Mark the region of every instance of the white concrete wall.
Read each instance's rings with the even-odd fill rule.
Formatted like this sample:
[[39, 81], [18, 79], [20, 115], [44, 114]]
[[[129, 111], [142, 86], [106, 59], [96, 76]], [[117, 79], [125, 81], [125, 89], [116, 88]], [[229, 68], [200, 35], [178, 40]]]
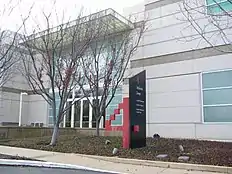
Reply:
[[[232, 140], [232, 135], [229, 133], [232, 128], [232, 123], [203, 123], [201, 87], [201, 72], [232, 68], [232, 63], [231, 54], [215, 56], [163, 64], [155, 65], [139, 68], [129, 69], [126, 74], [131, 76], [145, 69], [147, 73], [147, 136], [152, 136], [155, 132], [164, 137], [181, 138], [213, 139], [228, 140]], [[209, 47], [210, 45], [206, 43], [187, 21], [183, 21], [183, 15], [180, 10], [180, 3], [171, 3], [160, 7], [146, 10], [141, 5], [125, 9], [124, 16], [130, 14], [136, 16], [141, 16], [148, 17], [148, 29], [144, 35], [142, 41], [138, 50], [131, 60], [160, 56], [194, 50], [201, 48]], [[201, 27], [209, 23], [203, 14], [197, 13], [193, 16]], [[218, 32], [214, 26], [210, 25], [206, 28], [206, 37], [210, 37], [213, 33]], [[210, 38], [214, 45], [220, 45], [225, 43], [219, 36]], [[123, 96], [128, 97], [128, 85], [123, 86]], [[144, 5], [151, 4], [160, 0], [145, 0]], [[206, 10], [199, 7], [200, 11]], [[226, 34], [232, 31], [226, 30]], [[202, 5], [204, 1], [198, 4]]]
[[44, 126], [46, 126], [48, 122], [48, 105], [47, 103], [41, 96], [37, 95], [30, 95], [29, 97], [29, 101], [28, 118], [28, 124], [30, 125], [32, 123], [44, 123]]
[[[44, 123], [44, 126], [46, 126], [48, 121], [48, 105], [46, 102], [41, 96], [37, 95], [23, 95], [22, 102], [23, 100], [22, 111], [22, 125], [31, 125], [31, 123]], [[1, 102], [0, 113], [0, 123], [3, 122], [11, 122], [18, 123], [19, 121], [19, 116], [20, 98], [20, 94], [14, 93], [5, 92], [1, 92], [1, 99], [0, 104]]]
[[5, 87], [17, 89], [22, 90], [30, 90], [29, 84], [28, 83], [26, 79], [22, 74], [23, 68], [24, 68], [23, 66], [23, 62], [21, 61], [16, 62], [9, 70], [10, 74], [11, 74], [10, 77], [3, 86]]
[[[163, 64], [131, 69], [130, 72], [132, 75], [146, 69], [147, 77], [147, 136], [151, 136], [155, 133], [157, 133], [164, 137], [179, 138], [187, 138], [232, 140], [232, 135], [229, 133], [232, 128], [232, 124], [230, 123], [219, 124], [215, 123], [203, 123], [202, 118], [203, 118], [202, 113], [201, 79], [200, 73], [203, 72], [224, 69], [232, 69], [232, 63], [231, 54], [226, 55], [214, 56], [205, 58], [189, 60]], [[124, 96], [128, 96], [128, 86], [125, 85], [123, 90]]]
[[[0, 122], [11, 122], [18, 123], [19, 121], [19, 114], [20, 98], [20, 94], [14, 93], [5, 92], [1, 92], [1, 111]], [[27, 124], [28, 114], [28, 96], [23, 96], [22, 103], [22, 125], [26, 125]]]
[[[166, 1], [170, 1], [170, 4], [155, 8], [146, 10], [142, 6], [143, 4], [139, 4], [140, 9], [136, 6], [124, 9], [124, 15], [129, 16], [129, 14], [134, 16], [138, 19], [142, 20], [142, 16], [144, 19], [148, 19], [147, 24], [148, 30], [144, 34], [143, 38], [138, 49], [136, 53], [131, 59], [138, 59], [169, 54], [198, 49], [210, 46], [196, 31], [182, 14], [186, 12], [184, 12], [182, 2], [175, 3], [171, 3], [171, 0], [164, 0]], [[206, 7], [199, 7], [194, 11], [190, 11], [195, 21], [204, 31], [205, 36], [214, 46], [218, 45], [225, 44], [225, 40], [232, 41], [231, 30], [226, 30], [223, 32], [227, 33], [227, 38], [223, 40], [219, 30], [212, 24], [209, 23], [209, 16], [204, 14]], [[232, 23], [228, 21], [227, 17], [223, 17], [226, 19], [220, 19], [221, 21], [220, 26], [227, 25], [227, 28], [231, 27]], [[145, 0], [144, 5], [147, 5], [153, 2], [157, 2], [159, 0]], [[198, 5], [202, 5], [206, 1], [202, 0]], [[197, 13], [196, 11], [199, 11], [203, 13]], [[196, 7], [196, 5], [193, 6]]]

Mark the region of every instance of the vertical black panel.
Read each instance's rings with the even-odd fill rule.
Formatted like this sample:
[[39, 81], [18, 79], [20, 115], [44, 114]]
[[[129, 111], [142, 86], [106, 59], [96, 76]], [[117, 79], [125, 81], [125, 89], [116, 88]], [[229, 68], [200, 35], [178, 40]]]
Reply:
[[145, 70], [140, 73], [134, 76], [129, 79], [129, 99], [130, 121], [129, 120], [130, 126], [130, 148], [138, 148], [146, 146], [146, 72]]

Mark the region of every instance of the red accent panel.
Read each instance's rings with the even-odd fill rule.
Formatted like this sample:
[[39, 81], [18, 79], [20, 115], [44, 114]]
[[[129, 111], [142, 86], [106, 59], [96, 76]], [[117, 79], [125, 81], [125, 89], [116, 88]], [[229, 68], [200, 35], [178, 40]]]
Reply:
[[110, 120], [115, 120], [115, 114], [111, 114], [113, 115], [110, 115]]
[[123, 127], [121, 126], [112, 126], [111, 129], [113, 131], [122, 131], [123, 129]]
[[[129, 117], [129, 98], [127, 97], [128, 98], [123, 98], [123, 102], [118, 105], [118, 108], [114, 110], [114, 114], [110, 115], [110, 120], [106, 120], [105, 123], [105, 130], [110, 131], [123, 131], [123, 148], [129, 148], [130, 131], [129, 122], [130, 122]], [[116, 114], [120, 114], [120, 109], [123, 109], [123, 126], [112, 126], [111, 123], [112, 120], [115, 120], [115, 116]], [[139, 130], [139, 126], [137, 125], [135, 126], [134, 127], [134, 131], [138, 132]]]
[[133, 128], [134, 133], [135, 132], [139, 132], [139, 125], [134, 125]]
[[110, 130], [111, 122], [110, 120], [105, 120], [105, 130]]
[[124, 148], [128, 149], [130, 145], [129, 142], [130, 137], [130, 133], [129, 130], [130, 132], [129, 124], [130, 120], [129, 119], [129, 98], [124, 98], [123, 101], [123, 148]]
[[119, 109], [123, 109], [123, 103], [120, 103], [118, 106]]
[[120, 109], [115, 109], [114, 112], [114, 114], [120, 114]]

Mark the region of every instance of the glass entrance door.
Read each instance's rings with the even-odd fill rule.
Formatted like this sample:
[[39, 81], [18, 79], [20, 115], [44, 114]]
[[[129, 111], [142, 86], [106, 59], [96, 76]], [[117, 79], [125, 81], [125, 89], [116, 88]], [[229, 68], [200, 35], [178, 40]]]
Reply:
[[71, 102], [67, 102], [66, 104], [67, 104], [68, 109], [66, 113], [66, 116], [64, 117], [65, 121], [64, 120], [65, 126], [66, 127], [71, 127]]
[[74, 127], [80, 127], [80, 115], [81, 111], [80, 113], [81, 109], [81, 101], [79, 100], [80, 101], [75, 101], [74, 106]]
[[[67, 102], [67, 105], [69, 105], [69, 108], [65, 115], [64, 120], [64, 126], [66, 127], [70, 127], [89, 128], [96, 128], [96, 118], [94, 114], [92, 106], [88, 99], [82, 99], [76, 98], [73, 103], [73, 105], [71, 100]], [[104, 119], [105, 115], [104, 114], [101, 118], [100, 124], [100, 128], [103, 128], [104, 126]], [[93, 102], [94, 102], [93, 98], [90, 98], [89, 96], [90, 101]]]
[[90, 113], [90, 107], [91, 107], [88, 100], [86, 99], [82, 99], [82, 103], [81, 101], [82, 107], [82, 128], [89, 128]]

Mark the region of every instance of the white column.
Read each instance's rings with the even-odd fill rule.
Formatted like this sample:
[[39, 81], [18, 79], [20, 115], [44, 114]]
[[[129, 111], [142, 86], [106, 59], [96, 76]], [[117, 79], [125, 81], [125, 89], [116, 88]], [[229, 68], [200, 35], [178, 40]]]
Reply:
[[80, 110], [80, 128], [82, 128], [82, 124], [83, 116], [83, 99], [81, 99], [80, 106], [81, 107]]
[[73, 90], [73, 95], [72, 93], [73, 97], [72, 95], [73, 100], [72, 101], [71, 114], [71, 128], [74, 128], [74, 118], [75, 106], [74, 105], [75, 101], [74, 103], [75, 99], [75, 90]]
[[[99, 124], [99, 128], [103, 128], [103, 119], [104, 121], [103, 116], [101, 116], [100, 123]], [[99, 98], [99, 102], [101, 99], [101, 95]]]
[[[63, 123], [63, 128], [67, 127], [65, 126], [66, 124], [66, 116], [68, 111], [67, 110], [65, 116], [64, 114]], [[66, 108], [67, 102], [66, 100], [66, 104], [65, 102], [64, 108]]]
[[[91, 105], [89, 102], [89, 128], [92, 128], [92, 112], [93, 110]], [[91, 104], [93, 101], [92, 97], [90, 100]]]
[[20, 94], [20, 100], [19, 113], [19, 121], [18, 126], [21, 126], [22, 124], [22, 111], [23, 99], [23, 95], [27, 95], [27, 93], [23, 92], [22, 92]]
[[20, 127], [21, 126], [22, 116], [22, 94], [20, 94], [20, 100], [19, 113], [19, 119], [18, 126]]
[[100, 124], [99, 127], [102, 128], [103, 128], [103, 119], [104, 121], [103, 116], [101, 116]]

